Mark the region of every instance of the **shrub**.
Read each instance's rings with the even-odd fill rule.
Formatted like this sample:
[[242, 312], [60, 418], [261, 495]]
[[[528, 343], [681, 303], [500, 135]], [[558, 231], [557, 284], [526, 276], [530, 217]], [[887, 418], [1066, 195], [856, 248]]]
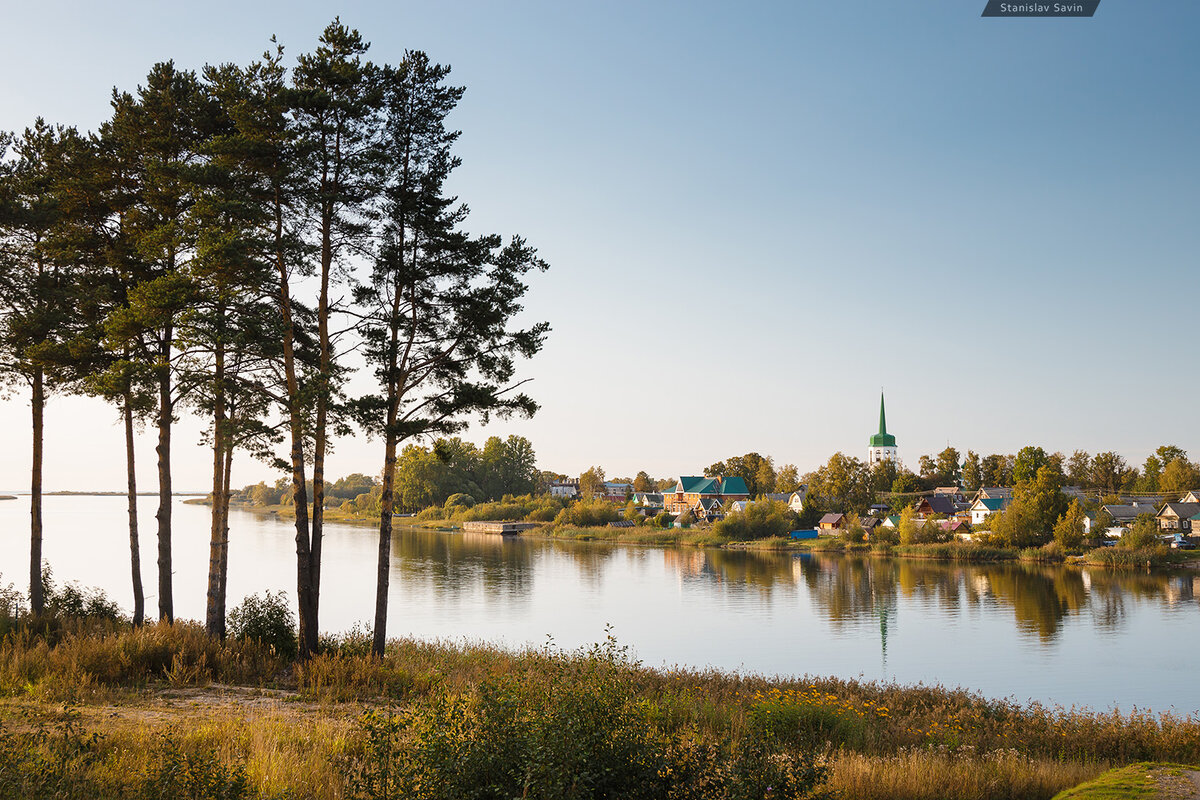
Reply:
[[715, 524], [713, 530], [716, 535], [739, 541], [784, 536], [793, 528], [797, 521], [797, 516], [785, 503], [774, 501], [758, 501], [747, 506], [744, 512], [730, 514]]
[[618, 519], [618, 511], [613, 505], [604, 501], [597, 501], [581, 501], [564, 508], [557, 515], [553, 521], [556, 526], [593, 527], [602, 526]]
[[1119, 539], [1117, 546], [1136, 550], [1158, 546], [1161, 542], [1157, 523], [1153, 515], [1143, 514], [1138, 516], [1128, 529]]
[[169, 736], [164, 738], [161, 754], [143, 772], [140, 796], [149, 800], [171, 800], [189, 798], [208, 800], [247, 800], [258, 795], [251, 790], [245, 768], [240, 764], [226, 765], [213, 749], [204, 749], [194, 752], [186, 752]]
[[469, 509], [476, 505], [476, 501], [471, 495], [464, 493], [454, 493], [447, 498], [444, 504], [444, 508], [448, 514], [452, 514], [460, 508], [465, 509]]
[[794, 798], [819, 796], [811, 792], [826, 778], [824, 765], [782, 743], [767, 726], [734, 736], [727, 726], [719, 736], [704, 736], [696, 726], [667, 724], [654, 704], [638, 699], [642, 671], [625, 660], [625, 651], [609, 639], [607, 643], [573, 656], [551, 655], [528, 673], [494, 675], [483, 681], [476, 692], [440, 692], [401, 711], [369, 712], [361, 719], [367, 745], [350, 782], [354, 795], [361, 798], [410, 797], [433, 800], [469, 797], [513, 797], [583, 799], [605, 797], [640, 798]]
[[276, 652], [288, 657], [295, 657], [298, 650], [295, 616], [288, 603], [286, 591], [272, 593], [268, 591], [261, 598], [256, 594], [245, 597], [242, 602], [229, 613], [229, 633], [237, 641], [249, 640], [272, 647]]

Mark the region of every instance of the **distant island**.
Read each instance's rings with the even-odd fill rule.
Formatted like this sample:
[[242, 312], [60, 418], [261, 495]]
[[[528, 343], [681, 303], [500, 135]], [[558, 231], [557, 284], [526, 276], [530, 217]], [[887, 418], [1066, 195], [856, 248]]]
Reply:
[[12, 495], [0, 495], [0, 500], [11, 500], [16, 499], [16, 497]]

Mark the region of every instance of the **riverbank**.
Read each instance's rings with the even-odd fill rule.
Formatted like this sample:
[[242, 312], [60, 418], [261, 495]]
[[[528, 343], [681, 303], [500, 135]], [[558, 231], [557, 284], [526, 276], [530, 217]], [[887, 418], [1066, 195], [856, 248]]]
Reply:
[[[715, 548], [787, 553], [821, 552], [879, 558], [913, 559], [975, 564], [1008, 562], [1051, 563], [1123, 570], [1167, 569], [1200, 571], [1200, 558], [1195, 551], [1181, 551], [1163, 547], [1137, 549], [1107, 547], [1076, 555], [1065, 555], [1054, 547], [1019, 550], [987, 546], [965, 541], [904, 545], [848, 543], [835, 536], [822, 536], [816, 539], [796, 539], [777, 537], [740, 541], [718, 535], [710, 528], [665, 529], [647, 525], [627, 527], [592, 526], [588, 527], [556, 526], [552, 523], [540, 523], [538, 527], [519, 533], [522, 538], [567, 541], [580, 541], [641, 546]], [[415, 517], [395, 517], [394, 526], [446, 532], [462, 532], [462, 525], [450, 520], [420, 520]], [[337, 508], [326, 508], [325, 521], [378, 528], [377, 516], [356, 514]], [[257, 506], [246, 504], [234, 504], [232, 508], [262, 515], [294, 520], [294, 508], [290, 505]], [[208, 498], [194, 498], [183, 502], [195, 505], [210, 505]]]
[[1200, 722], [1191, 718], [1057, 709], [987, 699], [961, 690], [862, 682], [833, 677], [780, 679], [715, 671], [646, 669], [612, 639], [584, 651], [563, 652], [547, 648], [511, 651], [476, 644], [393, 640], [383, 660], [367, 657], [362, 634], [325, 640], [326, 652], [306, 664], [294, 664], [255, 642], [215, 643], [197, 625], [181, 624], [69, 632], [53, 645], [27, 634], [10, 634], [0, 645], [0, 786], [34, 787], [36, 759], [59, 754], [75, 797], [131, 797], [190, 773], [231, 789], [221, 797], [371, 797], [385, 777], [393, 794], [417, 778], [465, 795], [481, 787], [475, 782], [507, 775], [524, 776], [536, 796], [555, 796], [565, 776], [606, 776], [612, 789], [646, 787], [668, 775], [674, 798], [735, 796], [759, 776], [800, 789], [808, 785], [854, 798], [1047, 798], [1115, 767], [1142, 761], [1200, 762]]

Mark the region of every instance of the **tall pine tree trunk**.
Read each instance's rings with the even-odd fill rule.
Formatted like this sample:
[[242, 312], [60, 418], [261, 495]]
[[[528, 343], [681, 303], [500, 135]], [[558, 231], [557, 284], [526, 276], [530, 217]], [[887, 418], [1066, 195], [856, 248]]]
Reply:
[[321, 253], [321, 282], [318, 315], [319, 350], [320, 354], [319, 371], [320, 386], [317, 395], [317, 412], [314, 436], [313, 473], [313, 494], [309, 575], [313, 623], [307, 632], [308, 639], [301, 645], [311, 653], [317, 652], [320, 588], [320, 579], [323, 533], [324, 471], [329, 406], [332, 382], [332, 357], [329, 327], [329, 284], [332, 261], [331, 216], [327, 213], [323, 219]]
[[162, 621], [173, 622], [172, 559], [171, 535], [172, 507], [172, 496], [170, 456], [173, 409], [169, 363], [172, 341], [172, 327], [168, 325], [160, 342], [160, 364], [157, 368], [159, 389], [158, 442], [156, 450], [158, 456], [159, 506], [156, 516], [158, 531], [158, 595], [159, 617]]
[[295, 361], [295, 331], [285, 253], [283, 246], [283, 226], [282, 207], [277, 190], [275, 208], [275, 257], [280, 284], [279, 305], [284, 324], [282, 342], [289, 420], [292, 491], [295, 518], [297, 566], [297, 597], [299, 632], [299, 655], [302, 660], [316, 653], [318, 620], [312, 581], [308, 505], [303, 444], [304, 430], [300, 392]]
[[222, 638], [225, 634], [224, 620], [227, 603], [228, 555], [229, 551], [229, 523], [230, 487], [233, 453], [234, 447], [231, 439], [225, 450], [225, 458], [223, 484], [224, 489], [221, 504], [221, 521], [223, 533], [223, 543], [221, 552], [219, 596], [219, 603], [222, 610]]
[[132, 583], [134, 604], [133, 621], [134, 626], [141, 626], [145, 620], [144, 595], [140, 564], [140, 548], [138, 524], [133, 415], [131, 394], [127, 391], [123, 398], [123, 411], [125, 436], [127, 471], [127, 496]]
[[225, 541], [225, 527], [222, 518], [223, 499], [225, 495], [224, 478], [224, 456], [227, 434], [225, 416], [224, 375], [224, 345], [219, 341], [216, 347], [213, 380], [214, 389], [213, 422], [213, 472], [212, 505], [210, 535], [210, 560], [208, 577], [206, 611], [206, 629], [209, 635], [223, 639], [225, 632], [225, 611], [221, 598], [221, 572], [222, 558]]
[[43, 431], [44, 422], [43, 418], [45, 399], [43, 370], [38, 366], [34, 371], [32, 386], [32, 454], [30, 514], [31, 518], [30, 579], [30, 601], [31, 611], [35, 614], [40, 614], [44, 610], [45, 598], [43, 593], [42, 572], [42, 546], [43, 532], [42, 509]]
[[388, 428], [385, 434], [385, 460], [382, 482], [377, 574], [377, 590], [372, 652], [378, 657], [383, 658], [386, 643], [387, 629], [388, 597], [390, 585], [390, 557], [394, 503], [394, 479], [397, 444], [395, 430], [395, 401], [390, 404], [388, 415]]

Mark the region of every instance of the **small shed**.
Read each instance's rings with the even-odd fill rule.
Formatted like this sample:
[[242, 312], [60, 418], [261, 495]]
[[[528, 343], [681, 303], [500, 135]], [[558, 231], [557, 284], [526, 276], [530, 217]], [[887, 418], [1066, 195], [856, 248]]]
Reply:
[[820, 520], [818, 524], [818, 528], [823, 531], [831, 531], [841, 529], [845, 524], [845, 515], [840, 513], [826, 513]]

